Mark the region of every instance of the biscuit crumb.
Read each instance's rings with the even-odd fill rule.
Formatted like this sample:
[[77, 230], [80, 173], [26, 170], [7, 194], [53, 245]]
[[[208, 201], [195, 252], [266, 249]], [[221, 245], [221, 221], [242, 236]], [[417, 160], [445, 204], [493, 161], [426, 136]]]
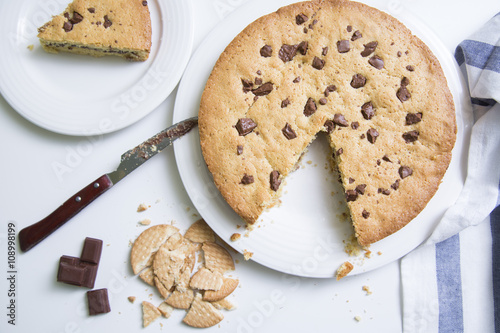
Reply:
[[136, 299], [136, 297], [134, 296], [129, 296], [128, 298], [129, 302], [134, 303]]
[[139, 223], [142, 225], [146, 226], [151, 224], [151, 220], [146, 218], [146, 219], [141, 220]]
[[138, 206], [137, 211], [137, 212], [141, 212], [145, 211], [150, 207], [146, 205], [147, 204], [142, 203]]
[[347, 275], [352, 271], [353, 267], [353, 266], [350, 262], [346, 261], [339, 267], [336, 273], [336, 277], [337, 281], [341, 279]]
[[32, 44], [28, 45], [27, 48], [31, 51], [33, 51], [34, 47], [34, 45]]
[[381, 253], [383, 252], [379, 251], [377, 253], [379, 256], [383, 254]]
[[362, 321], [361, 320], [361, 317], [358, 315], [353, 318], [358, 322]]
[[253, 255], [253, 252], [250, 252], [246, 250], [243, 251], [244, 258], [245, 260], [249, 260]]
[[362, 287], [362, 290], [366, 292], [366, 295], [371, 295], [372, 293], [372, 292], [369, 287], [370, 286], [366, 286], [366, 285]]
[[230, 240], [234, 242], [235, 241], [236, 241], [241, 238], [241, 234], [237, 233], [233, 233], [230, 238]]

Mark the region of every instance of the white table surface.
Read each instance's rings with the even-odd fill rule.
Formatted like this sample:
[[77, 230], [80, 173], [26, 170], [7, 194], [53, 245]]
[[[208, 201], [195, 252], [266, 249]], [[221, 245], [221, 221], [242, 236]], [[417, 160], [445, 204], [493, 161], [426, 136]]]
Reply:
[[[123, 152], [171, 124], [176, 90], [153, 112], [140, 121], [115, 133], [90, 137], [74, 137], [51, 133], [25, 120], [0, 96], [0, 146], [3, 153], [0, 169], [0, 209], [2, 221], [0, 244], [2, 255], [0, 259], [0, 332], [106, 332], [114, 330], [125, 332], [154, 331], [188, 331], [193, 329], [181, 323], [184, 310], [176, 310], [170, 319], [160, 318], [143, 331], [140, 303], [143, 299], [159, 305], [155, 290], [133, 276], [128, 263], [130, 243], [145, 227], [138, 225], [139, 219], [148, 218], [155, 224], [173, 222], [183, 231], [199, 217], [181, 182], [172, 149], [167, 149], [115, 186], [30, 252], [21, 253], [19, 249], [16, 258], [16, 326], [9, 325], [6, 306], [12, 297], [8, 296], [7, 237], [7, 223], [14, 223], [17, 231], [43, 218], [77, 191], [99, 176], [115, 169]], [[250, 261], [244, 261], [241, 255], [233, 254], [238, 263], [232, 275], [239, 278], [240, 285], [230, 298], [238, 305], [236, 310], [224, 313], [225, 318], [220, 324], [207, 330], [223, 332], [306, 332], [402, 332], [402, 299], [399, 260], [371, 272], [341, 280], [301, 278], [277, 272]], [[366, 2], [388, 12], [407, 10], [431, 28], [452, 54], [460, 41], [467, 37], [500, 10], [500, 3], [496, 0], [375, 0]], [[79, 256], [84, 239], [88, 236], [103, 239], [105, 244], [95, 288], [108, 288], [113, 312], [92, 318], [87, 315], [84, 289], [56, 283], [57, 263], [61, 254]], [[215, 25], [247, 0], [192, 0], [195, 18], [194, 50]], [[65, 174], [55, 173], [54, 166], [61, 163], [69, 166]], [[150, 204], [151, 208], [142, 214], [135, 211], [140, 203]], [[135, 295], [138, 300], [132, 305], [126, 298]], [[369, 295], [361, 288], [366, 285], [373, 292]]]

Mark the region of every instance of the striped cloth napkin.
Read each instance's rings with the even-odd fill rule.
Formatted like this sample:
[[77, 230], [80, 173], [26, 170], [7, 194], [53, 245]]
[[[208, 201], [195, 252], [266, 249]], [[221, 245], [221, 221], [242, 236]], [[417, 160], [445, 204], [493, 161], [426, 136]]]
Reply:
[[500, 332], [500, 165], [500, 12], [479, 30], [468, 39], [459, 44], [455, 53], [455, 57], [468, 83], [472, 106], [474, 123], [472, 128], [466, 181], [456, 203], [448, 209], [443, 218], [426, 242], [401, 260], [401, 273], [403, 293], [403, 333], [426, 332]]

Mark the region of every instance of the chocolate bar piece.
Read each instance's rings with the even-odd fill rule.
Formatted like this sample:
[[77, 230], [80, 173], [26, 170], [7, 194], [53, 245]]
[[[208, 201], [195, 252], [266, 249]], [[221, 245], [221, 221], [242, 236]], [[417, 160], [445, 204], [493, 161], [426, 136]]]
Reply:
[[93, 288], [95, 283], [97, 272], [98, 266], [94, 264], [82, 261], [79, 258], [67, 256], [61, 256], [59, 264], [59, 268], [57, 277], [57, 281], [78, 286], [81, 286], [89, 288]]
[[101, 240], [93, 238], [87, 237], [84, 242], [84, 245], [80, 259], [80, 260], [94, 264], [98, 265], [100, 260], [102, 249], [103, 242]]
[[109, 301], [107, 289], [103, 287], [103, 289], [92, 290], [87, 292], [88, 307], [89, 311], [89, 315], [95, 315], [100, 314], [107, 313], [111, 311]]

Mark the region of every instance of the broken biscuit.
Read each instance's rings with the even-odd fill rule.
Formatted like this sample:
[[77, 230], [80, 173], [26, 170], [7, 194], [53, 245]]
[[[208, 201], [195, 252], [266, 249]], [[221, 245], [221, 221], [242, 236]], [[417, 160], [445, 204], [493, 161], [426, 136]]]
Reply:
[[143, 327], [146, 327], [159, 317], [161, 316], [161, 312], [152, 304], [146, 301], [142, 301], [143, 317]]
[[189, 310], [183, 320], [183, 322], [190, 326], [200, 328], [207, 328], [215, 325], [222, 321], [223, 317], [222, 313], [218, 310], [211, 303], [203, 301], [201, 294], [198, 293], [195, 298]]
[[223, 283], [220, 289], [216, 291], [212, 290], [206, 290], [203, 295], [203, 300], [205, 301], [216, 302], [224, 299], [229, 295], [235, 290], [239, 283], [240, 282], [236, 279], [228, 278], [223, 278]]
[[339, 267], [336, 273], [336, 277], [337, 281], [341, 279], [351, 272], [353, 268], [353, 266], [350, 262], [346, 261]]
[[213, 231], [206, 223], [202, 218], [191, 225], [185, 233], [184, 237], [194, 242], [199, 243], [211, 242], [215, 242], [215, 234]]
[[191, 278], [190, 287], [194, 289], [209, 290], [213, 290], [215, 291], [220, 290], [223, 284], [223, 277], [221, 273], [217, 271], [214, 272], [202, 266]]
[[215, 243], [207, 242], [202, 245], [202, 249], [204, 253], [205, 263], [206, 267], [214, 272], [218, 271], [222, 274], [229, 270], [234, 270], [235, 268], [233, 258], [225, 248]]

